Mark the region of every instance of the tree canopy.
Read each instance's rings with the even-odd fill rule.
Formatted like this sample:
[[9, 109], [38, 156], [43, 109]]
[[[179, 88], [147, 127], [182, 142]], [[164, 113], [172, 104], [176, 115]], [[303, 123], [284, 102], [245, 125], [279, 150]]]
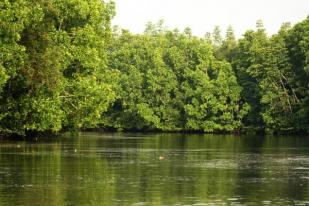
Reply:
[[168, 29], [162, 19], [157, 23], [147, 23], [144, 34], [132, 34], [128, 31], [117, 28], [111, 30], [111, 20], [115, 14], [115, 6], [113, 2], [80, 0], [2, 0], [0, 7], [0, 135], [24, 135], [40, 132], [56, 132], [70, 130], [94, 128], [102, 128], [120, 130], [188, 131], [209, 132], [233, 132], [246, 131], [254, 129], [267, 132], [309, 132], [309, 18], [293, 26], [287, 23], [283, 24], [278, 33], [271, 36], [267, 35], [262, 22], [258, 20], [256, 30], [248, 30], [238, 41], [234, 35], [233, 28], [229, 25], [225, 37], [221, 37], [221, 30], [217, 25], [212, 33], [207, 33], [204, 38], [195, 37], [189, 27], [182, 32]]

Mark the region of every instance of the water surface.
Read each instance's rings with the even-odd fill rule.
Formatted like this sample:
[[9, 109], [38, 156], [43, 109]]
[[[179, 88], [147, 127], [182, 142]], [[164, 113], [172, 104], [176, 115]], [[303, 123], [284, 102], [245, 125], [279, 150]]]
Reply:
[[0, 205], [101, 205], [114, 206], [133, 205], [137, 206], [146, 205], [274, 205], [309, 205], [309, 138], [301, 137], [267, 137], [207, 135], [159, 134], [116, 134], [82, 133], [78, 136], [68, 136], [30, 141], [14, 141], [2, 140], [0, 144]]

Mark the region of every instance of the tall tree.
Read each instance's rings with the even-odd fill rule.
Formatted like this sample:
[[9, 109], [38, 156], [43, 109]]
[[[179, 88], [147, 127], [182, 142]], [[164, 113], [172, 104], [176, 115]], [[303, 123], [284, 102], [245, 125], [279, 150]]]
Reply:
[[238, 82], [244, 89], [242, 91], [242, 99], [250, 105], [250, 111], [247, 116], [244, 120], [245, 125], [250, 126], [263, 126], [263, 120], [261, 114], [261, 92], [259, 88], [259, 84], [263, 77], [264, 65], [268, 58], [267, 49], [270, 43], [265, 31], [261, 26], [259, 22], [258, 24], [257, 31], [248, 31], [244, 34], [243, 38], [239, 40], [236, 54], [233, 60], [233, 66], [237, 74]]
[[225, 39], [224, 39], [220, 48], [218, 52], [218, 58], [226, 59], [228, 62], [232, 62], [232, 60], [234, 57], [236, 52], [237, 42], [235, 36], [234, 31], [231, 25], [227, 29]]
[[293, 78], [295, 74], [289, 62], [288, 52], [285, 41], [286, 36], [289, 31], [287, 27], [283, 26], [277, 35], [272, 36], [270, 39], [270, 46], [263, 51], [267, 57], [264, 63], [264, 68], [262, 76], [262, 80], [260, 80], [259, 85], [261, 93], [262, 114], [267, 130], [277, 131], [296, 130], [297, 121], [295, 108], [297, 109], [299, 102], [293, 82]]
[[295, 90], [295, 92], [300, 101], [299, 108], [295, 111], [299, 119], [297, 124], [300, 130], [309, 131], [309, 100], [308, 96], [309, 88], [309, 32], [309, 15], [305, 20], [295, 25], [287, 35], [285, 39], [286, 39], [286, 43], [288, 51], [288, 55], [294, 72], [294, 76], [292, 84]]
[[215, 47], [220, 47], [222, 43], [223, 40], [221, 34], [221, 30], [219, 26], [215, 26], [215, 27], [212, 34], [213, 44]]
[[24, 0], [10, 1], [5, 0], [0, 3], [1, 12], [0, 17], [1, 32], [0, 39], [0, 50], [5, 52], [0, 57], [0, 69], [2, 89], [0, 100], [0, 112], [1, 116], [0, 131], [15, 134], [22, 134], [35, 131], [58, 131], [65, 127], [77, 128], [94, 126], [100, 118], [100, 114], [105, 110], [114, 97], [111, 87], [105, 82], [108, 77], [106, 71], [106, 44], [110, 35], [110, 21], [113, 14], [113, 4], [107, 4], [100, 0], [90, 1], [80, 1], [74, 0], [66, 1], [54, 0], [46, 2], [42, 0], [36, 1], [28, 1]]

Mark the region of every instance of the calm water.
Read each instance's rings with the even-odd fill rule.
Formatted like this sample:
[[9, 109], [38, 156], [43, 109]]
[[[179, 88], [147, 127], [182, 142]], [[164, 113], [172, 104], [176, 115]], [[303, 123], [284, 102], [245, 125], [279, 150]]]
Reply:
[[0, 205], [105, 205], [110, 206], [117, 205], [121, 206], [126, 205], [241, 205], [309, 205], [309, 138], [293, 137], [243, 137], [212, 135], [191, 135], [159, 134], [151, 135], [82, 133], [78, 136], [49, 139], [28, 142], [1, 141], [0, 146]]

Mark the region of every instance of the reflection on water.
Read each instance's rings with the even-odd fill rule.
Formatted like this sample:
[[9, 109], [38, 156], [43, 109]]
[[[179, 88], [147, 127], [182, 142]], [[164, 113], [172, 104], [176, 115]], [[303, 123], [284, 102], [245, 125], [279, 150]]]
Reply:
[[157, 134], [153, 135], [81, 133], [78, 137], [68, 137], [40, 140], [36, 142], [22, 142], [2, 141], [0, 145], [0, 205], [115, 205], [253, 205], [309, 205], [309, 139], [298, 137], [244, 137], [212, 135], [195, 135]]

